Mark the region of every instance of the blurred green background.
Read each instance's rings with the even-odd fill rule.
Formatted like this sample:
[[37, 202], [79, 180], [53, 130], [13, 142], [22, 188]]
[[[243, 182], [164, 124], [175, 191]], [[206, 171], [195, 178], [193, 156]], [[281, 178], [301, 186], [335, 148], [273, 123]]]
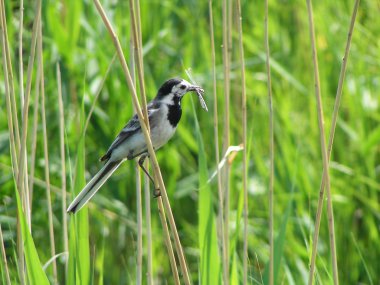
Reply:
[[[322, 171], [322, 166], [306, 5], [304, 0], [269, 1], [269, 35], [274, 112], [275, 164], [274, 229], [276, 237], [281, 229], [285, 230], [283, 251], [277, 252], [275, 258], [280, 264], [277, 284], [303, 284], [307, 282], [312, 237]], [[380, 276], [380, 192], [380, 1], [361, 1], [352, 42], [330, 166], [331, 186], [334, 209], [338, 265], [341, 284], [379, 284]], [[51, 185], [61, 187], [60, 166], [56, 69], [57, 62], [61, 65], [65, 116], [67, 170], [73, 169], [80, 132], [77, 123], [82, 97], [88, 114], [96, 90], [115, 52], [114, 46], [92, 2], [69, 0], [65, 1], [43, 1], [42, 10], [45, 86], [47, 113]], [[191, 68], [195, 81], [205, 89], [205, 99], [209, 107], [208, 114], [202, 110], [197, 100], [193, 99], [204, 142], [210, 175], [216, 168], [213, 132], [212, 66], [207, 1], [151, 1], [141, 1], [142, 35], [147, 96], [149, 100], [155, 96], [157, 88], [168, 78], [179, 76], [187, 79], [184, 69]], [[264, 2], [256, 1], [242, 1], [248, 118], [249, 176], [249, 284], [260, 284], [269, 258], [268, 229], [269, 141], [269, 117], [264, 55]], [[105, 284], [131, 284], [136, 278], [136, 200], [134, 163], [128, 161], [119, 169], [94, 198], [89, 207], [90, 243], [94, 284], [99, 284], [102, 274]], [[183, 116], [176, 134], [170, 142], [157, 153], [181, 239], [194, 282], [198, 280], [199, 255], [198, 238], [198, 149], [191, 94], [183, 99]], [[354, 1], [321, 0], [313, 3], [326, 134], [328, 134], [341, 65]], [[98, 160], [133, 113], [130, 94], [120, 64], [116, 60], [106, 81], [86, 134], [86, 181], [102, 166]], [[19, 284], [16, 263], [16, 204], [10, 156], [5, 98], [0, 96], [0, 218], [12, 281]], [[241, 110], [241, 85], [236, 14], [234, 7], [231, 60], [231, 145], [239, 145], [242, 141]], [[237, 245], [230, 257], [236, 261], [237, 280], [241, 281], [242, 255], [242, 221], [236, 221], [239, 196], [242, 190], [242, 155], [238, 154], [231, 167], [230, 233]], [[40, 185], [34, 186], [32, 217], [32, 233], [42, 264], [51, 259], [48, 238], [48, 225], [45, 189]], [[152, 198], [153, 265], [155, 284], [172, 284], [170, 268], [155, 202]], [[224, 116], [222, 47], [222, 1], [213, 1], [215, 38], [219, 129], [221, 144]], [[127, 1], [101, 1], [118, 34], [128, 62], [130, 62], [130, 40], [129, 9]], [[327, 218], [324, 206], [318, 249], [316, 284], [332, 284]], [[18, 35], [19, 1], [5, 1], [9, 38], [15, 74], [18, 74]], [[24, 1], [24, 74], [30, 52], [31, 32], [35, 12], [34, 1]], [[53, 211], [57, 253], [62, 252], [61, 197], [57, 188], [53, 188]], [[44, 168], [42, 132], [41, 126], [38, 130], [35, 177], [44, 181]], [[58, 259], [59, 281], [65, 284], [63, 259]], [[217, 187], [214, 179], [211, 188], [217, 214]], [[0, 74], [0, 91], [4, 94], [3, 69]], [[72, 185], [73, 173], [68, 173], [68, 192]], [[27, 139], [30, 153], [31, 138]], [[104, 249], [104, 263], [100, 260]]]

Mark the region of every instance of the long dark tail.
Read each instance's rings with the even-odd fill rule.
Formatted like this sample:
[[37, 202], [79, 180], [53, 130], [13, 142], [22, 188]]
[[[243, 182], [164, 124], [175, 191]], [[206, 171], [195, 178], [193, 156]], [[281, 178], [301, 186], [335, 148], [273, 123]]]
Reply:
[[83, 189], [69, 206], [67, 212], [75, 213], [81, 209], [95, 194], [99, 189], [108, 179], [112, 174], [119, 166], [123, 160], [117, 161], [108, 161], [103, 167], [90, 181]]

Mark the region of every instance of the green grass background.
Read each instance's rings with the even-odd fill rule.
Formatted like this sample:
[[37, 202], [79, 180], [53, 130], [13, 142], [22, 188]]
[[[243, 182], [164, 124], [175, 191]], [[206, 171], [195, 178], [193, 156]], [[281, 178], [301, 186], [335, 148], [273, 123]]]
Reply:
[[[322, 167], [306, 6], [305, 0], [269, 1], [269, 32], [274, 112], [275, 160], [274, 229], [282, 248], [275, 251], [275, 261], [279, 266], [277, 284], [304, 284], [307, 280], [312, 238]], [[206, 90], [204, 95], [210, 111], [204, 112], [194, 97], [194, 104], [200, 128], [198, 132], [189, 94], [183, 100], [183, 117], [174, 138], [157, 153], [193, 281], [197, 282], [202, 274], [200, 264], [198, 212], [210, 214], [210, 209], [200, 208], [212, 205], [211, 214], [217, 212], [217, 195], [216, 180], [207, 186], [208, 194], [198, 184], [215, 170], [212, 114], [213, 110], [211, 58], [207, 1], [152, 1], [141, 1], [142, 36], [146, 87], [148, 99], [153, 99], [157, 89], [166, 79], [178, 76], [186, 78], [185, 68], [191, 68], [194, 79]], [[330, 167], [332, 197], [334, 208], [338, 265], [341, 284], [379, 284], [380, 276], [380, 192], [380, 35], [379, 1], [361, 1], [353, 38]], [[85, 113], [89, 111], [95, 91], [116, 51], [92, 1], [43, 1], [42, 10], [46, 97], [51, 183], [60, 188], [60, 168], [56, 65], [61, 64], [65, 119], [68, 179], [68, 191], [73, 185], [81, 128], [78, 124], [82, 99]], [[269, 255], [268, 234], [269, 137], [268, 128], [268, 105], [264, 57], [264, 3], [256, 1], [242, 1], [247, 96], [249, 160], [248, 182], [249, 192], [249, 284], [262, 284]], [[90, 281], [94, 284], [132, 284], [136, 278], [136, 212], [134, 163], [128, 161], [116, 172], [90, 204], [88, 217], [89, 221]], [[347, 33], [354, 1], [322, 0], [313, 2], [326, 133], [328, 134]], [[115, 61], [97, 104], [85, 137], [85, 159], [86, 181], [102, 166], [97, 161], [132, 114], [131, 98], [119, 62]], [[10, 157], [5, 98], [0, 96], [0, 218], [12, 283], [18, 284], [16, 244], [16, 215], [17, 209]], [[233, 248], [231, 252], [232, 284], [240, 284], [242, 277], [242, 226], [238, 212], [239, 200], [242, 190], [242, 157], [239, 153], [231, 166], [231, 198], [230, 229]], [[32, 236], [42, 265], [50, 259], [46, 197], [44, 188], [36, 185], [33, 193]], [[231, 99], [231, 145], [241, 144], [241, 84], [235, 19], [232, 32]], [[156, 284], [173, 284], [156, 203], [152, 198], [153, 274]], [[118, 34], [128, 61], [130, 36], [128, 1], [101, 1]], [[220, 0], [213, 3], [216, 52], [220, 135], [223, 124], [222, 10]], [[323, 213], [318, 250], [316, 284], [332, 283], [327, 218]], [[5, 1], [13, 67], [18, 75], [18, 1]], [[24, 23], [24, 71], [30, 52], [31, 28], [35, 13], [33, 4], [25, 0]], [[62, 252], [61, 195], [53, 189], [53, 211], [57, 253]], [[42, 125], [39, 129], [36, 153], [36, 178], [44, 179]], [[58, 271], [60, 284], [67, 282], [63, 258], [58, 258]], [[0, 72], [0, 91], [4, 94], [4, 73]], [[198, 158], [203, 153], [197, 138], [203, 139], [205, 157]], [[4, 283], [4, 263], [1, 261], [1, 279]], [[46, 273], [51, 281], [52, 270], [49, 266]], [[15, 76], [17, 93], [19, 76]], [[209, 271], [216, 270], [211, 261]], [[30, 153], [31, 137], [27, 139]]]

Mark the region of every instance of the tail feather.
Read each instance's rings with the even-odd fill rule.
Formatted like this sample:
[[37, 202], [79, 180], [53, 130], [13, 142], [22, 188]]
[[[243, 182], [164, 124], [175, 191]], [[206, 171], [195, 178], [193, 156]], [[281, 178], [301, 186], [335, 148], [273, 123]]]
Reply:
[[103, 167], [88, 183], [83, 189], [69, 206], [67, 212], [75, 213], [81, 209], [95, 194], [99, 189], [108, 179], [112, 174], [119, 166], [123, 160], [117, 161], [108, 161]]

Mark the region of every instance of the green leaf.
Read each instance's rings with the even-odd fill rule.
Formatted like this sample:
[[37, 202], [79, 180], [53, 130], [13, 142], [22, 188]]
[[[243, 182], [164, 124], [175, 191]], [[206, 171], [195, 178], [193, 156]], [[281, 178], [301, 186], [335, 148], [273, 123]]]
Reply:
[[20, 199], [19, 194], [15, 187], [15, 191], [17, 202], [18, 216], [21, 227], [23, 243], [24, 247], [25, 259], [27, 270], [28, 278], [30, 284], [34, 284], [49, 285], [49, 281], [42, 267], [35, 245], [32, 237], [26, 222]]
[[[277, 280], [284, 247], [286, 236], [286, 229], [288, 218], [289, 217], [292, 203], [292, 198], [289, 203], [282, 222], [281, 223], [280, 231], [277, 237], [275, 238], [274, 243], [274, 259], [273, 264], [274, 280], [274, 284], [277, 284], [276, 281]], [[269, 282], [269, 260], [266, 265], [264, 274], [263, 278], [264, 284], [268, 284]]]
[[[70, 251], [69, 258], [68, 273], [69, 275], [68, 280], [68, 284], [81, 284], [85, 285], [90, 284], [90, 278], [91, 274], [90, 265], [89, 236], [88, 209], [85, 207], [76, 214], [71, 216], [70, 225], [69, 250]], [[80, 119], [80, 123], [82, 131], [78, 144], [74, 186], [73, 193], [78, 194], [85, 185], [85, 161], [84, 132], [83, 134], [85, 120], [84, 115], [84, 105], [82, 101], [82, 107]]]
[[199, 237], [200, 259], [200, 276], [201, 280], [200, 284], [218, 284], [220, 279], [220, 262], [215, 219], [215, 215], [213, 209], [213, 196], [209, 184], [207, 183], [208, 177], [207, 163], [202, 136], [193, 104], [193, 107], [195, 119], [195, 128], [197, 136], [198, 147], [199, 181], [199, 197], [198, 206], [199, 210], [198, 214], [199, 218]]

